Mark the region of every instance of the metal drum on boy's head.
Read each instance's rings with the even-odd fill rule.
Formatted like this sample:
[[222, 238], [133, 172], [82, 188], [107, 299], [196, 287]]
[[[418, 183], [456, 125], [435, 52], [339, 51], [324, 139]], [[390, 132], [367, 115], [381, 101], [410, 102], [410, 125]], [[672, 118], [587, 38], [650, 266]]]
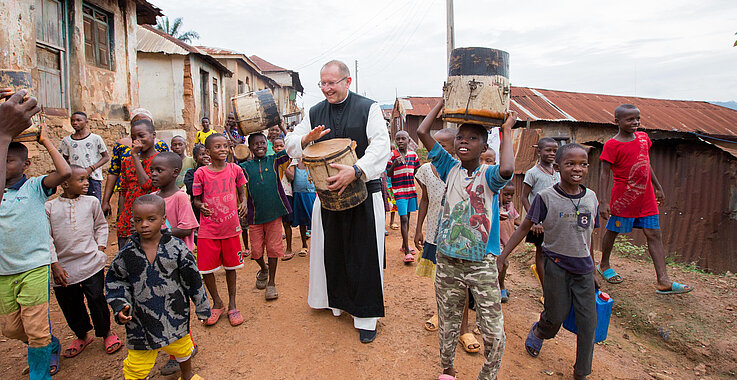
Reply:
[[511, 89], [509, 79], [509, 54], [504, 51], [488, 48], [476, 47], [454, 49], [449, 60], [448, 79], [443, 88], [444, 106], [441, 117], [446, 121], [461, 124], [467, 122], [484, 125], [488, 128], [502, 125], [509, 107]]
[[[32, 95], [33, 89], [33, 82], [30, 72], [14, 70], [4, 70], [0, 69], [0, 88], [11, 88], [14, 92], [16, 92], [22, 89], [28, 90], [27, 97]], [[35, 115], [31, 119], [32, 125], [12, 140], [18, 142], [29, 142], [38, 141], [40, 134], [39, 126], [41, 122], [40, 113]], [[7, 99], [0, 99], [0, 103], [4, 102]]]
[[231, 99], [238, 129], [242, 136], [247, 136], [250, 134], [264, 130], [274, 125], [280, 125], [281, 119], [278, 107], [270, 90], [266, 89], [258, 91], [241, 94], [236, 96]]
[[342, 211], [357, 206], [367, 199], [368, 195], [365, 183], [360, 179], [351, 182], [339, 196], [339, 191], [332, 191], [328, 189], [328, 178], [337, 174], [339, 169], [332, 168], [329, 164], [341, 164], [351, 166], [356, 163], [355, 142], [347, 138], [335, 138], [310, 145], [304, 149], [302, 161], [308, 169], [308, 173], [315, 186], [316, 192], [324, 209], [335, 211]]

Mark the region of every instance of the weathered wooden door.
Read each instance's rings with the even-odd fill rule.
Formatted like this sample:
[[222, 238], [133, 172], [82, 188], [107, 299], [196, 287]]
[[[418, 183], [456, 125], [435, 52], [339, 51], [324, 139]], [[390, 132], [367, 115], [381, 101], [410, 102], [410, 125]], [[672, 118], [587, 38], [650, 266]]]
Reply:
[[39, 103], [43, 106], [49, 108], [66, 108], [66, 85], [65, 81], [66, 51], [66, 21], [64, 5], [62, 1], [54, 0], [36, 0], [36, 42], [37, 64], [39, 76], [37, 87]]

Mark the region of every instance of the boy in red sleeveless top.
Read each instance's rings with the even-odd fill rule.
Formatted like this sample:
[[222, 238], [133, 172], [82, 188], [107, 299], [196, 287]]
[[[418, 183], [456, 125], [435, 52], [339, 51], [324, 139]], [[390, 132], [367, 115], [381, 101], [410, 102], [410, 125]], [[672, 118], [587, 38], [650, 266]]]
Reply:
[[653, 143], [645, 132], [637, 132], [640, 122], [640, 112], [635, 105], [623, 104], [616, 108], [614, 117], [619, 129], [618, 134], [606, 142], [600, 157], [601, 163], [599, 189], [602, 194], [609, 188], [609, 179], [614, 173], [614, 184], [611, 191], [611, 203], [607, 202], [606, 196], [602, 195], [599, 207], [601, 217], [608, 220], [605, 233], [602, 239], [602, 258], [597, 270], [605, 280], [613, 284], [620, 283], [624, 280], [610, 265], [609, 260], [616, 236], [620, 233], [629, 233], [634, 228], [642, 229], [647, 239], [648, 250], [656, 270], [658, 294], [677, 294], [690, 292], [693, 287], [670, 281], [667, 271], [662, 236], [659, 225], [659, 215], [658, 204], [664, 201], [663, 190], [650, 165], [649, 150]]

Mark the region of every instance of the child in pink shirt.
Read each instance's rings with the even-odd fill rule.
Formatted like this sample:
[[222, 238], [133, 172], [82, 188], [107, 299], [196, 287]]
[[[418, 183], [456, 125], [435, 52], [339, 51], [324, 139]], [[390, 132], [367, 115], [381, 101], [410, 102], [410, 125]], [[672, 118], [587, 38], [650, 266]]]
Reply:
[[151, 172], [150, 177], [154, 186], [160, 189], [156, 194], [164, 199], [166, 207], [165, 211], [167, 224], [171, 231], [173, 236], [181, 239], [190, 251], [194, 252], [195, 243], [194, 236], [194, 231], [199, 225], [192, 208], [187, 193], [176, 186], [176, 180], [181, 170], [182, 160], [180, 156], [173, 152], [162, 152], [154, 158], [151, 164]]
[[209, 154], [211, 162], [208, 166], [201, 167], [194, 173], [193, 194], [195, 198], [195, 206], [201, 210], [200, 224], [197, 243], [197, 265], [213, 301], [211, 317], [203, 323], [208, 326], [214, 325], [225, 310], [224, 304], [218, 293], [214, 273], [224, 267], [225, 272], [229, 298], [228, 307], [228, 317], [232, 326], [240, 325], [244, 320], [236, 305], [236, 269], [243, 267], [240, 236], [241, 230], [239, 216], [244, 217], [246, 213], [246, 179], [241, 168], [235, 164], [226, 162], [229, 152], [229, 141], [224, 135], [217, 133], [206, 137], [205, 147]]

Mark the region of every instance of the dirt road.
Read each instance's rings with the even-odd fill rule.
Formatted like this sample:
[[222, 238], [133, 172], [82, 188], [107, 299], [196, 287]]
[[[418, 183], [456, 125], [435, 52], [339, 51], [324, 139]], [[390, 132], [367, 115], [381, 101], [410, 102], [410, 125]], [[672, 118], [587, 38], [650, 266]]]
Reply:
[[[272, 302], [265, 301], [263, 291], [255, 288], [256, 264], [249, 260], [245, 268], [238, 271], [238, 306], [247, 321], [239, 327], [231, 327], [224, 317], [216, 326], [205, 328], [193, 319], [192, 332], [201, 350], [194, 360], [195, 371], [208, 379], [436, 379], [440, 372], [437, 335], [424, 330], [423, 323], [435, 311], [432, 281], [414, 275], [415, 265], [403, 265], [399, 251], [400, 233], [392, 230], [387, 240], [387, 265], [384, 288], [386, 316], [380, 320], [378, 338], [371, 344], [361, 344], [349, 316], [333, 317], [329, 311], [309, 309], [306, 301], [308, 281], [308, 257], [298, 257], [279, 264], [277, 279], [279, 299]], [[529, 271], [532, 255], [521, 250], [511, 260], [508, 284], [511, 294], [510, 303], [504, 305], [505, 328], [507, 339], [500, 379], [571, 378], [576, 336], [564, 330], [554, 340], [546, 341], [539, 358], [532, 358], [525, 352], [523, 343], [531, 323], [535, 321], [543, 307], [538, 300], [541, 292]], [[668, 348], [656, 337], [631, 328], [629, 316], [615, 316], [610, 326], [609, 339], [595, 348], [592, 379], [652, 379], [659, 375], [661, 379], [707, 378], [694, 373], [695, 363], [687, 355]], [[76, 358], [62, 359], [61, 370], [54, 379], [121, 379], [122, 362], [126, 354], [124, 349], [112, 355], [105, 354], [102, 342], [99, 338]], [[0, 337], [0, 379], [21, 379], [26, 360], [23, 344]], [[483, 360], [481, 354], [469, 355], [458, 346], [456, 361], [459, 379], [475, 379]], [[74, 339], [52, 295], [52, 332], [61, 339], [64, 348]], [[613, 257], [613, 262], [627, 274], [640, 273], [643, 280], [652, 276], [651, 264]], [[162, 377], [157, 372], [166, 360], [161, 352], [151, 379], [176, 379], [177, 376]], [[649, 282], [640, 285], [646, 294], [654, 293]], [[125, 334], [124, 328], [114, 324], [114, 329], [122, 338]], [[688, 295], [678, 300], [682, 305], [697, 296]], [[217, 275], [221, 289], [225, 289], [223, 272]], [[299, 232], [295, 228], [294, 245], [299, 248]], [[625, 294], [615, 292], [614, 299]], [[110, 246], [111, 258], [116, 247]]]

